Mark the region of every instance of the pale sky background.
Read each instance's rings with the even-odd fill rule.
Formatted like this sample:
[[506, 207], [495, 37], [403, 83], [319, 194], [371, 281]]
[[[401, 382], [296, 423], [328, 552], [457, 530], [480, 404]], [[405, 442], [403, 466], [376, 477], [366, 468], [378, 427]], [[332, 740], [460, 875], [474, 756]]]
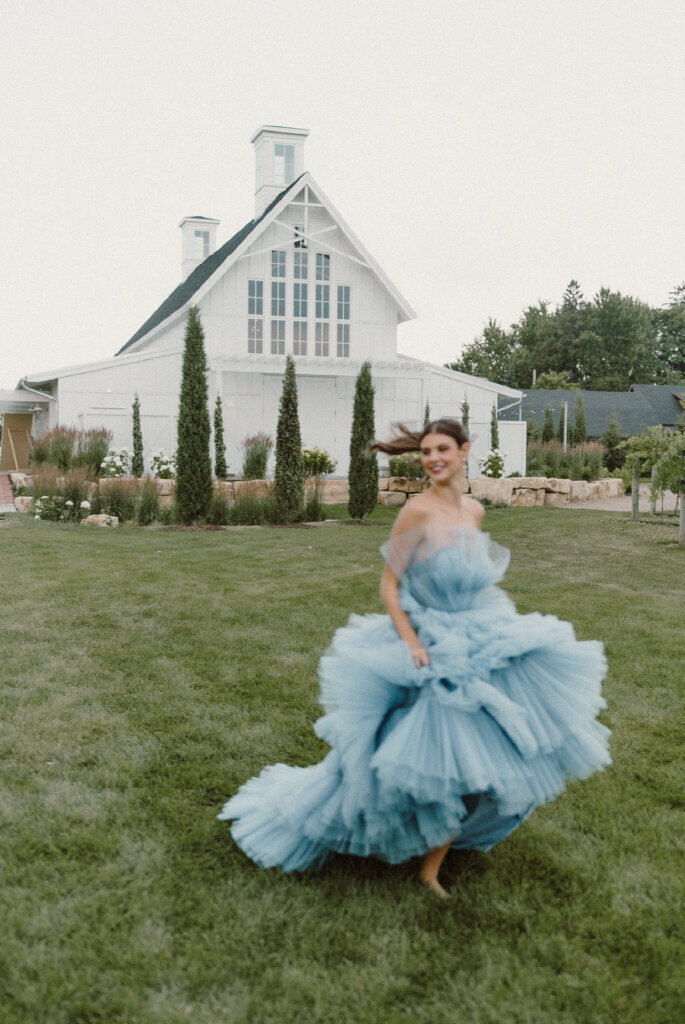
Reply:
[[0, 0], [1, 261], [0, 387], [13, 387], [24, 374], [112, 356], [180, 281], [180, 220], [187, 215], [218, 217], [220, 245], [254, 215], [254, 157], [249, 138], [262, 123], [309, 128], [304, 164], [419, 316], [398, 330], [399, 351], [440, 363], [454, 359], [492, 316], [507, 326], [539, 298], [557, 305], [570, 278], [577, 278], [588, 299], [603, 285], [660, 306], [685, 275], [685, 4], [680, 0], [382, 0], [260, 0]]

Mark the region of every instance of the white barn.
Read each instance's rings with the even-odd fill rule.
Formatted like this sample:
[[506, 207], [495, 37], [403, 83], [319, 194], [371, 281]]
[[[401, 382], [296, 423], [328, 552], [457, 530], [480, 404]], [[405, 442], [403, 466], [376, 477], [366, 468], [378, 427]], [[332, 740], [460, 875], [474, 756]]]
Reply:
[[[520, 405], [522, 392], [397, 353], [397, 327], [416, 315], [304, 167], [305, 130], [263, 125], [252, 138], [256, 155], [255, 218], [216, 249], [217, 219], [187, 216], [182, 222], [182, 282], [112, 358], [23, 377], [17, 389], [30, 392], [34, 436], [56, 423], [83, 428], [106, 426], [112, 431], [115, 445], [131, 446], [132, 402], [138, 393], [146, 457], [157, 448], [174, 451], [185, 325], [190, 306], [198, 306], [205, 334], [211, 409], [218, 394], [222, 398], [229, 470], [240, 471], [240, 441], [261, 429], [274, 436], [286, 354], [295, 356], [303, 444], [326, 448], [338, 462], [337, 475], [347, 472], [355, 379], [364, 360], [372, 361], [377, 436], [387, 436], [394, 421], [421, 424], [427, 402], [432, 416], [459, 416], [464, 399], [469, 403], [473, 453], [470, 474], [477, 472], [476, 459], [489, 449], [491, 408]], [[507, 455], [505, 472], [525, 471], [525, 423], [508, 421], [500, 423], [500, 445]]]

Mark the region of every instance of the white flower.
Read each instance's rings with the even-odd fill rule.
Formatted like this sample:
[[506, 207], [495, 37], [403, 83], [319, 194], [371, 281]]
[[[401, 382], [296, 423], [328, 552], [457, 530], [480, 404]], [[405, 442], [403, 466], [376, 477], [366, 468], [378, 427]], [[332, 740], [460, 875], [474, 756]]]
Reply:
[[65, 505], [70, 507], [74, 505], [73, 501], [69, 500], [68, 499], [65, 503]]
[[80, 503], [80, 507], [86, 509], [90, 509], [90, 502], [86, 500], [85, 500]]
[[40, 520], [41, 516], [38, 514], [34, 516], [35, 521], [36, 520]]

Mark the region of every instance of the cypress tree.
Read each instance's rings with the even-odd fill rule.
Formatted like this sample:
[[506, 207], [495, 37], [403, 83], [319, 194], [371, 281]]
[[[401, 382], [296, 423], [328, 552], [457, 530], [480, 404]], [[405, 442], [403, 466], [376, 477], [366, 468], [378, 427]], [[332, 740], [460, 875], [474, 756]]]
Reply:
[[[470, 408], [466, 397], [461, 404], [461, 423], [468, 437], [469, 431], [469, 426]], [[468, 458], [464, 464], [464, 472], [467, 480], [469, 476]]]
[[611, 472], [622, 467], [625, 457], [625, 452], [621, 447], [621, 426], [616, 411], [614, 411], [605, 432], [601, 435], [600, 440], [604, 449], [603, 461], [606, 468]]
[[499, 450], [499, 435], [497, 415], [497, 406], [495, 403], [492, 407], [491, 416], [490, 435], [491, 450]]
[[224, 432], [221, 397], [217, 395], [214, 413], [214, 439], [215, 461], [215, 475], [218, 480], [225, 480], [227, 473], [227, 466], [225, 456]]
[[298, 411], [298, 402], [294, 359], [289, 354], [286, 358], [285, 372], [280, 402], [275, 454], [275, 476], [274, 491], [279, 521], [284, 523], [302, 520], [304, 512], [304, 484], [305, 476]]
[[542, 442], [545, 443], [554, 440], [555, 432], [554, 418], [551, 406], [547, 405], [545, 408], [545, 414], [544, 423], [542, 429]]
[[378, 467], [376, 455], [366, 455], [366, 449], [375, 436], [374, 413], [374, 389], [371, 376], [371, 364], [367, 361], [362, 364], [356, 383], [350, 446], [349, 493], [348, 512], [352, 518], [361, 519], [375, 508], [378, 498]]
[[430, 407], [428, 400], [425, 405], [424, 416], [424, 428], [431, 422]]
[[132, 415], [133, 423], [132, 429], [133, 443], [132, 472], [133, 476], [138, 478], [142, 476], [144, 471], [143, 445], [140, 417], [140, 405], [138, 396], [136, 392], [133, 404], [133, 411]]
[[585, 410], [582, 395], [578, 394], [576, 401], [574, 413], [574, 422], [572, 434], [572, 441], [574, 445], [581, 445], [587, 443], [587, 430]]
[[210, 453], [210, 422], [208, 408], [207, 366], [204, 345], [204, 335], [197, 307], [190, 307], [186, 329], [177, 433], [175, 505], [177, 519], [184, 524], [195, 523], [206, 515], [213, 493]]
[[563, 444], [564, 434], [564, 414], [563, 403], [559, 409], [559, 415], [556, 436], [558, 442]]

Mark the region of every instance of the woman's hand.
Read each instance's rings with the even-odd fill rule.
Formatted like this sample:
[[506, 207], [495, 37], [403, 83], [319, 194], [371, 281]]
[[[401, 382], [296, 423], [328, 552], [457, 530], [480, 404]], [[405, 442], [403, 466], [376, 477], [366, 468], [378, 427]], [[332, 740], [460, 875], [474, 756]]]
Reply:
[[430, 664], [430, 659], [425, 647], [419, 643], [408, 644], [411, 657], [415, 667], [419, 669]]

